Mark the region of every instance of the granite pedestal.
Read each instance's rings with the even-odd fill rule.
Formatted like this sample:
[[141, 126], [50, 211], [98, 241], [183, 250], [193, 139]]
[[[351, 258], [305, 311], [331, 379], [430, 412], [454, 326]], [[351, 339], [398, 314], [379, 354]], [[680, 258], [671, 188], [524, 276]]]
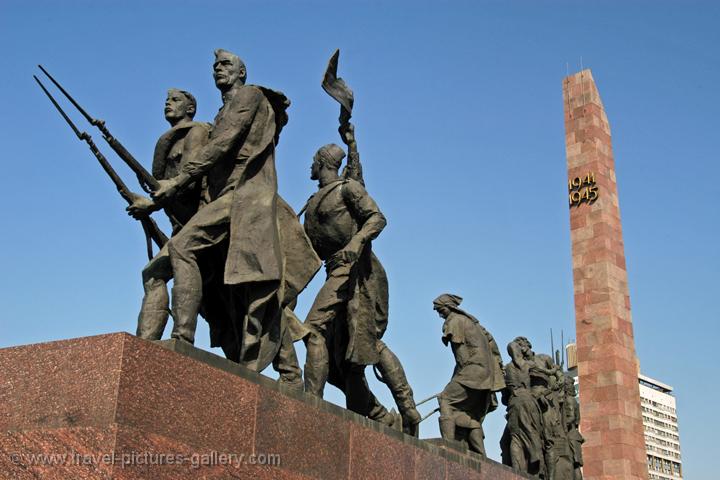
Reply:
[[0, 477], [4, 479], [175, 479], [455, 479], [512, 480], [523, 478], [504, 466], [452, 448], [415, 439], [304, 393], [285, 389], [270, 379], [213, 354], [176, 341], [152, 343], [124, 333], [120, 333], [0, 349]]

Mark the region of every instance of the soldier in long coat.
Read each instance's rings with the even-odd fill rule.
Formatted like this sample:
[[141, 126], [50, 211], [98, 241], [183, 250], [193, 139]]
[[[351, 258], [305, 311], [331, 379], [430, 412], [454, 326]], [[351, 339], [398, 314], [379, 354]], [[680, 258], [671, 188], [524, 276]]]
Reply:
[[174, 277], [172, 308], [179, 338], [192, 342], [203, 293], [203, 281], [200, 261], [206, 252], [227, 249], [223, 272], [216, 272], [232, 289], [227, 302], [234, 314], [222, 324], [211, 324], [211, 346], [222, 346], [227, 357], [257, 372], [266, 368], [276, 356], [282, 336], [289, 335], [281, 320], [283, 307], [291, 304], [319, 268], [319, 262], [291, 209], [278, 195], [274, 153], [280, 130], [287, 120], [284, 110], [290, 103], [281, 93], [246, 84], [246, 67], [239, 57], [224, 50], [217, 50], [213, 67], [215, 82], [222, 95], [223, 106], [214, 121], [207, 144], [189, 157], [177, 176], [161, 183], [153, 198], [162, 203], [206, 175], [208, 202], [170, 241], [168, 246]]

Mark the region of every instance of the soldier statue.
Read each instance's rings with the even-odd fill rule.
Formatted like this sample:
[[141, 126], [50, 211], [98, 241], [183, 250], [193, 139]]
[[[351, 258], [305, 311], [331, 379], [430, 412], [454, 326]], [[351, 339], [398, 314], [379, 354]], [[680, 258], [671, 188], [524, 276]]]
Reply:
[[345, 393], [348, 409], [390, 425], [393, 420], [369, 390], [364, 372], [367, 365], [374, 365], [378, 370], [381, 378], [389, 387], [400, 412], [403, 430], [407, 433], [416, 435], [420, 417], [416, 409], [413, 394], [400, 361], [382, 340], [388, 321], [388, 284], [386, 274], [381, 264], [372, 251], [371, 241], [377, 237], [386, 225], [386, 219], [363, 185], [353, 126], [347, 122], [339, 131], [350, 152], [350, 159], [342, 176], [338, 172], [346, 152], [336, 144], [322, 146], [314, 156], [311, 171], [311, 179], [319, 181], [319, 190], [307, 201], [304, 228], [319, 257], [325, 261], [326, 280], [316, 297], [304, 323], [312, 333], [306, 338], [305, 391], [321, 397], [327, 380]]
[[532, 394], [530, 388], [530, 370], [531, 364], [527, 357], [532, 347], [526, 337], [518, 337], [508, 344], [507, 350], [512, 360], [505, 365], [505, 378], [506, 386], [502, 394], [502, 402], [507, 408], [506, 418], [507, 422], [501, 441], [502, 460], [504, 464], [511, 466], [516, 470], [537, 477], [542, 472], [544, 464], [543, 449], [543, 434], [542, 413], [536, 399]]
[[551, 356], [543, 354], [534, 354], [530, 349], [528, 358], [532, 363], [530, 369], [531, 387], [542, 413], [543, 425], [544, 457], [545, 468], [544, 477], [549, 480], [573, 480], [572, 454], [564, 423], [563, 405], [565, 384], [564, 377], [560, 367], [556, 365]]
[[[178, 337], [192, 343], [202, 302], [204, 276], [213, 276], [229, 288], [221, 289], [224, 301], [212, 306], [220, 311], [205, 316], [211, 326], [211, 346], [221, 346], [228, 358], [256, 371], [261, 371], [282, 353], [281, 344], [292, 347], [291, 336], [283, 309], [293, 302], [318, 269], [319, 262], [292, 210], [278, 195], [274, 156], [280, 131], [287, 121], [286, 109], [290, 103], [283, 94], [266, 88], [246, 84], [247, 71], [244, 63], [236, 54], [217, 49], [213, 66], [215, 83], [222, 96], [223, 105], [216, 117], [205, 145], [191, 151], [175, 177], [159, 181], [160, 185], [152, 194], [156, 202], [164, 206], [206, 177], [206, 203], [170, 240], [167, 246], [173, 273], [172, 312]], [[218, 266], [206, 273], [204, 266]], [[284, 353], [294, 357], [294, 351]]]
[[572, 480], [582, 480], [582, 468], [583, 464], [582, 449], [582, 443], [584, 443], [584, 439], [579, 431], [580, 417], [579, 405], [576, 397], [575, 384], [574, 380], [570, 375], [565, 375], [564, 384], [564, 416], [566, 432], [572, 455], [573, 471], [573, 475]]
[[459, 308], [462, 298], [452, 294], [442, 294], [433, 301], [433, 309], [444, 319], [442, 340], [445, 345], [450, 345], [457, 363], [451, 380], [439, 396], [440, 417], [439, 421], [442, 438], [466, 442], [470, 450], [485, 456], [483, 422], [487, 414], [497, 408], [496, 392], [501, 391], [505, 386], [503, 375], [502, 359], [495, 341], [490, 333], [482, 327], [476, 318]]
[[[171, 88], [168, 92], [164, 110], [165, 116], [171, 128], [160, 137], [154, 149], [152, 175], [158, 180], [167, 180], [176, 176], [180, 171], [191, 150], [200, 148], [206, 143], [210, 128], [207, 124], [193, 121], [196, 112], [197, 104], [193, 95], [186, 91]], [[159, 340], [165, 328], [169, 313], [169, 297], [166, 284], [172, 279], [172, 269], [167, 249], [165, 245], [156, 256], [147, 264], [142, 273], [144, 292], [141, 309], [138, 320], [137, 336], [150, 340]], [[185, 223], [189, 221], [199, 208], [201, 199], [200, 182], [196, 183], [164, 205], [172, 226], [173, 234], [177, 233]], [[144, 218], [162, 207], [151, 199], [134, 193], [135, 200], [127, 209], [129, 214], [138, 219]], [[182, 338], [182, 330], [173, 327], [172, 338]]]

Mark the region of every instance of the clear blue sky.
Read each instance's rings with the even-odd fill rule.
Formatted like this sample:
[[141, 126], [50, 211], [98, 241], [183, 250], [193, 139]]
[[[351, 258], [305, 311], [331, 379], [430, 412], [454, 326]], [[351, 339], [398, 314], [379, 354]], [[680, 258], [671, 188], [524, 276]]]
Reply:
[[[0, 92], [4, 114], [0, 117], [4, 192], [0, 261], [0, 347], [134, 329], [142, 292], [139, 272], [146, 261], [140, 226], [124, 214], [125, 206], [83, 143], [77, 141], [30, 78], [41, 62], [147, 166], [157, 137], [164, 131], [163, 104], [167, 87], [191, 90], [200, 102], [197, 119], [211, 121], [221, 102], [211, 77], [212, 49], [225, 48], [238, 53], [248, 63], [249, 81], [284, 91], [293, 102], [277, 154], [280, 193], [298, 210], [317, 186], [307, 178], [312, 155], [320, 145], [336, 141], [338, 106], [320, 88], [321, 76], [332, 50], [341, 48], [340, 73], [356, 92], [354, 119], [368, 187], [390, 222], [374, 246], [389, 275], [392, 312], [387, 340], [404, 363], [418, 399], [440, 391], [452, 374], [452, 353], [440, 343], [440, 320], [431, 309], [431, 299], [445, 291], [457, 293], [503, 347], [518, 334], [528, 336], [539, 351], [549, 351], [549, 329], [575, 337], [561, 81], [567, 72], [590, 66], [599, 87], [612, 128], [637, 348], [644, 373], [676, 387], [686, 478], [711, 479], [719, 423], [713, 399], [720, 395], [712, 356], [720, 336], [718, 299], [720, 170], [717, 149], [720, 97], [720, 8], [711, 2], [353, 2], [352, 7], [334, 2], [244, 2], [49, 2], [4, 0], [0, 5]], [[498, 411], [486, 422], [489, 455], [498, 459], [503, 412]], [[131, 185], [134, 179], [94, 131], [88, 130]], [[297, 309], [304, 316], [321, 282], [316, 278]], [[198, 347], [208, 347], [207, 325], [199, 323]], [[435, 418], [423, 423], [423, 436], [438, 435]], [[385, 386], [372, 384], [385, 404], [393, 403]], [[337, 392], [329, 391], [329, 400], [343, 402]], [[81, 128], [91, 129], [71, 109]]]

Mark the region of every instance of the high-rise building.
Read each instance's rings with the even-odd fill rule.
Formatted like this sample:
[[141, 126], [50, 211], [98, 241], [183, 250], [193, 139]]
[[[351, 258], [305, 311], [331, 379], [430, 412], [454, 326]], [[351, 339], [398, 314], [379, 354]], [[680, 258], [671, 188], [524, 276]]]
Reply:
[[[676, 400], [673, 394], [673, 387], [641, 374], [639, 380], [640, 399], [642, 414], [649, 480], [682, 480], [682, 466], [676, 405]], [[568, 372], [575, 380], [577, 393], [582, 387], [578, 383], [576, 344], [572, 343], [566, 346]]]
[[672, 387], [649, 377], [640, 374], [639, 378], [641, 402], [648, 467], [648, 480], [675, 480], [682, 479], [682, 470], [678, 423], [676, 408], [676, 400], [672, 393]]

